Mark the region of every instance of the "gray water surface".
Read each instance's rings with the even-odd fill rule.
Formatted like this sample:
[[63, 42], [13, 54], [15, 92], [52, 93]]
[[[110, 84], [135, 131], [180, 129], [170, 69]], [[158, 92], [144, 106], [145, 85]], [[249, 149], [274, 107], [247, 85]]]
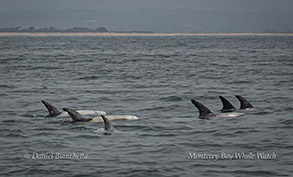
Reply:
[[[293, 114], [293, 36], [215, 36], [147, 37], [143, 36], [115, 37], [19, 37], [0, 37], [0, 122], [0, 160], [0, 175], [23, 176], [78, 176], [82, 175], [95, 176], [292, 176], [293, 143], [292, 138]], [[108, 115], [115, 114], [127, 114], [139, 116], [140, 120], [135, 121], [117, 120], [112, 122], [118, 131], [109, 136], [102, 133], [103, 123], [71, 123], [71, 118], [44, 118], [48, 113], [41, 100], [45, 99], [60, 109], [64, 107], [75, 109], [96, 109], [106, 111]], [[215, 112], [222, 108], [219, 95], [226, 97], [235, 107], [239, 108], [239, 102], [233, 95], [241, 95], [249, 100], [257, 109], [253, 111], [245, 111], [245, 115], [238, 117], [217, 117], [207, 120], [198, 119], [198, 110], [191, 104], [190, 99], [196, 99]], [[270, 159], [260, 158], [265, 154], [271, 155]], [[248, 156], [241, 158], [235, 156], [242, 153]], [[229, 154], [233, 156], [232, 160], [228, 158]]]

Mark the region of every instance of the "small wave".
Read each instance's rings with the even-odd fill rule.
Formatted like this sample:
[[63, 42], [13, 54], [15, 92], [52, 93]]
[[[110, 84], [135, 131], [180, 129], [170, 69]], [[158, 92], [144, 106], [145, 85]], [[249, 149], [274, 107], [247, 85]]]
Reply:
[[62, 69], [60, 67], [46, 66], [45, 67], [39, 66], [31, 66], [26, 69], [28, 70], [55, 70]]
[[19, 133], [23, 134], [23, 131], [20, 129], [13, 129], [5, 128], [1, 128], [0, 131], [1, 132], [15, 133]]
[[6, 133], [1, 136], [3, 136], [7, 138], [28, 138], [28, 136], [27, 136], [22, 133], [12, 133], [8, 132], [10, 133]]
[[[72, 123], [71, 121], [72, 125], [70, 128], [70, 129], [75, 130], [82, 131], [83, 132], [84, 131], [88, 131], [93, 129], [88, 127], [87, 128], [86, 124], [82, 123]], [[80, 125], [75, 125], [78, 124]], [[85, 125], [82, 125], [83, 124]]]
[[1, 83], [0, 88], [6, 88], [10, 89], [17, 88], [16, 86], [4, 84], [2, 84]]
[[97, 76], [86, 76], [84, 77], [77, 78], [77, 80], [85, 80], [87, 81], [92, 80], [96, 80], [100, 78]]
[[90, 139], [94, 139], [96, 140], [101, 137], [100, 136], [99, 134], [94, 134], [99, 131], [94, 130], [92, 134], [83, 134], [75, 136], [74, 138]]
[[35, 167], [27, 168], [17, 171], [13, 172], [11, 172], [11, 174], [16, 173], [24, 174], [24, 176], [29, 175], [27, 176], [32, 176], [37, 175], [37, 176], [41, 175], [39, 176], [45, 175], [43, 176], [51, 175], [55, 176], [56, 174], [60, 174], [65, 173], [63, 174], [73, 173], [70, 171], [63, 170], [59, 170], [53, 169], [55, 170], [49, 169], [50, 170], [46, 169], [42, 169], [42, 168], [40, 165], [39, 167]]
[[238, 85], [245, 84], [252, 84], [255, 82], [251, 80], [237, 80], [235, 81], [231, 81], [227, 82], [227, 84], [236, 85], [237, 85], [240, 84]]
[[227, 174], [244, 175], [262, 176], [288, 176], [290, 175], [283, 174], [273, 171], [257, 170], [235, 170], [231, 171], [223, 170], [207, 170], [207, 172], [219, 174], [222, 173]]
[[272, 129], [279, 128], [289, 128], [289, 129], [293, 128], [293, 121], [290, 116], [289, 118], [288, 116], [288, 119], [284, 118], [278, 119], [280, 120], [275, 121], [275, 123], [271, 125], [269, 125], [266, 127]]
[[161, 100], [170, 102], [168, 101], [172, 102], [171, 101], [177, 102], [178, 101], [182, 101], [183, 99], [181, 97], [177, 96], [166, 96], [168, 97], [163, 97], [159, 99]]
[[5, 123], [32, 123], [30, 121], [18, 119], [5, 119], [7, 120], [3, 120], [0, 122]]
[[286, 125], [292, 125], [293, 123], [293, 119], [282, 119], [278, 121], [279, 124]]
[[43, 128], [36, 128], [32, 130], [41, 131], [55, 131], [60, 129], [54, 128], [45, 127]]
[[45, 131], [41, 131], [43, 132], [36, 133], [32, 135], [36, 137], [37, 136], [43, 136], [54, 135], [54, 133]]

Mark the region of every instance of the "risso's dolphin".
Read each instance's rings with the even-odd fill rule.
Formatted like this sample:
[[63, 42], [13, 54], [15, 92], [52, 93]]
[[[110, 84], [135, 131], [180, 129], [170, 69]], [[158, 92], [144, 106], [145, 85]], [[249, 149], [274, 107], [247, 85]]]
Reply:
[[106, 134], [110, 134], [116, 130], [113, 125], [106, 116], [102, 115], [101, 116], [104, 122], [105, 128], [104, 133]]
[[63, 110], [67, 112], [70, 116], [72, 118], [73, 122], [89, 122], [93, 119], [91, 118], [86, 118], [81, 115], [81, 114], [74, 110], [69, 108], [63, 108]]
[[[101, 116], [90, 118], [86, 118], [82, 116], [79, 112], [69, 108], [63, 108], [64, 111], [68, 112], [74, 123], [75, 122], [103, 122], [104, 120], [103, 116], [105, 117], [105, 115], [99, 115]], [[130, 115], [107, 115], [107, 119], [112, 121], [113, 120], [125, 119], [126, 120], [138, 120], [140, 119], [136, 116]]]
[[[44, 104], [47, 109], [49, 113], [46, 117], [64, 117], [68, 116], [68, 113], [66, 112], [62, 112], [60, 111], [54, 106], [48, 102], [44, 100], [42, 100], [43, 105]], [[76, 111], [82, 115], [105, 115], [106, 113], [107, 112], [96, 110], [78, 110], [79, 111]]]
[[254, 108], [246, 99], [241, 96], [237, 95], [234, 96], [239, 100], [241, 105], [240, 104], [240, 109], [250, 109]]
[[223, 105], [223, 109], [222, 107], [221, 112], [232, 112], [236, 110], [236, 109], [227, 99], [222, 96], [219, 96], [220, 100], [221, 99]]
[[211, 117], [217, 116], [216, 115], [216, 114], [212, 112], [205, 106], [199, 102], [193, 99], [191, 101], [197, 108], [199, 112], [199, 118], [204, 119]]
[[191, 101], [195, 106], [198, 109], [199, 113], [199, 118], [202, 119], [209, 119], [211, 117], [235, 117], [243, 115], [243, 113], [234, 112], [228, 113], [220, 113], [218, 114], [214, 113], [205, 106], [199, 102], [193, 99]]
[[[63, 108], [64, 111], [68, 112], [68, 113], [72, 119], [74, 123], [75, 122], [90, 122], [94, 119], [90, 118], [86, 118], [84, 117], [76, 111], [72, 109], [68, 108]], [[113, 125], [110, 121], [105, 115], [101, 115], [103, 121], [105, 126], [104, 133], [106, 134], [110, 134], [115, 131], [115, 129]]]
[[49, 114], [45, 117], [56, 117], [61, 114], [63, 113], [59, 111], [56, 107], [44, 100], [42, 100], [42, 102], [45, 106], [49, 112]]

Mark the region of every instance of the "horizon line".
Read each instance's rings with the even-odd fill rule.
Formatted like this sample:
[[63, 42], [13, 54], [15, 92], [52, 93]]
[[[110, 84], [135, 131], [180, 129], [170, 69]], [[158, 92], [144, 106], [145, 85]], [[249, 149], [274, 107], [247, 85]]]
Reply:
[[37, 36], [35, 37], [41, 36], [39, 37], [46, 36], [293, 36], [293, 33], [273, 33], [267, 32], [269, 33], [261, 32], [263, 33], [252, 32], [254, 33], [248, 32], [216, 32], [196, 33], [178, 33], [174, 32], [166, 33], [147, 33], [125, 32], [127, 33], [121, 32], [67, 32], [69, 33], [61, 32], [25, 32], [0, 32], [0, 36]]

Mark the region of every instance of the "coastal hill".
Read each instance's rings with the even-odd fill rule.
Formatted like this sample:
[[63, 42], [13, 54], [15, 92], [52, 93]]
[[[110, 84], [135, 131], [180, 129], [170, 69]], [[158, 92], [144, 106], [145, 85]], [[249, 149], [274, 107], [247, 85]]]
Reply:
[[44, 28], [38, 28], [30, 26], [28, 27], [16, 27], [0, 28], [0, 32], [23, 32], [40, 33], [38, 32], [45, 33], [54, 33], [58, 32], [65, 33], [85, 32], [109, 32], [105, 27], [101, 27], [92, 29], [93, 28], [80, 27], [76, 27], [64, 29], [58, 29], [54, 27]]
[[135, 31], [137, 30], [129, 31], [110, 31], [105, 27], [92, 28], [82, 27], [76, 27], [64, 29], [59, 29], [55, 27], [48, 27], [50, 28], [44, 27], [43, 28], [37, 27], [30, 26], [26, 27], [12, 27], [0, 28], [0, 33], [105, 33], [109, 32], [116, 33], [155, 33], [151, 31]]

